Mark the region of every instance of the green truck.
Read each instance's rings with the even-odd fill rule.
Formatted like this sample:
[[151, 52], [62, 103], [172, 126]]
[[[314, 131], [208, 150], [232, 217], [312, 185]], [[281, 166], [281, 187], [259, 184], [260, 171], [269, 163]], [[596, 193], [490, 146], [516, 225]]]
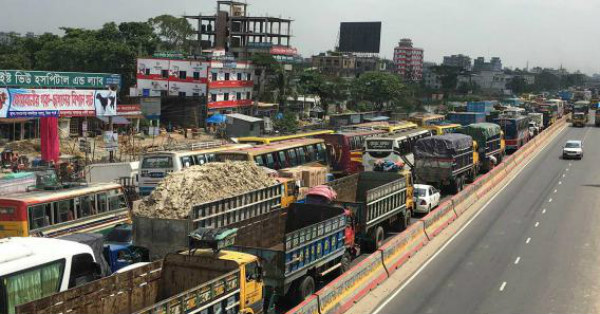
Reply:
[[412, 177], [409, 172], [363, 172], [344, 177], [328, 183], [337, 193], [337, 198], [333, 203], [351, 211], [351, 224], [354, 230], [357, 244], [361, 250], [372, 251], [377, 249], [383, 244], [386, 228], [390, 228], [396, 231], [403, 230], [409, 225], [413, 207], [413, 196]]
[[471, 136], [476, 143], [479, 160], [480, 168], [484, 173], [492, 169], [492, 168], [503, 160], [505, 153], [505, 147], [502, 130], [499, 125], [492, 123], [476, 123], [465, 126], [456, 132]]

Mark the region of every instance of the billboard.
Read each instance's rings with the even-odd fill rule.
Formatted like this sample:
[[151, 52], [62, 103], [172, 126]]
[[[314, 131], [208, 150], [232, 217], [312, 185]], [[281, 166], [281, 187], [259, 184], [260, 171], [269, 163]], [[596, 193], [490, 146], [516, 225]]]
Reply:
[[7, 87], [12, 86], [24, 88], [78, 88], [99, 89], [108, 88], [110, 85], [121, 86], [121, 76], [117, 74], [95, 73], [65, 72], [28, 71], [12, 70], [0, 70], [0, 85]]
[[0, 118], [15, 118], [22, 117], [26, 118], [47, 117], [100, 116], [112, 116], [116, 115], [117, 102], [116, 92], [111, 90], [85, 90], [63, 89], [32, 89], [0, 88]]
[[381, 22], [342, 22], [340, 25], [340, 34], [338, 51], [343, 52], [372, 53], [379, 53], [380, 48]]

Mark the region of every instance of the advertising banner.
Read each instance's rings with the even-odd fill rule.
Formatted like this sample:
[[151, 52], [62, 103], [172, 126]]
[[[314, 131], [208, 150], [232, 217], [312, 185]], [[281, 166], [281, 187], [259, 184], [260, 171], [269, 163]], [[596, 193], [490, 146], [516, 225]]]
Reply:
[[112, 116], [116, 115], [117, 102], [116, 92], [111, 90], [79, 90], [57, 89], [24, 89], [0, 88], [0, 118], [13, 118], [60, 117], [87, 116]]
[[120, 86], [122, 77], [118, 74], [94, 73], [64, 72], [31, 71], [9, 70], [0, 70], [0, 85], [4, 86], [26, 88], [79, 88], [100, 89], [107, 88], [112, 85], [116, 86]]

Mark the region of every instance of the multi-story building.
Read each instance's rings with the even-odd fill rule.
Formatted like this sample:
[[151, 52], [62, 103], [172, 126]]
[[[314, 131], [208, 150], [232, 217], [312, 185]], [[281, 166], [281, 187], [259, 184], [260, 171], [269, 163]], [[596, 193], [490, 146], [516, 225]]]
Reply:
[[440, 75], [436, 73], [433, 69], [436, 65], [435, 63], [431, 62], [424, 62], [423, 65], [423, 82], [426, 87], [436, 90], [438, 90], [442, 88], [441, 77]]
[[393, 60], [396, 67], [396, 72], [407, 80], [419, 81], [422, 79], [423, 71], [423, 66], [424, 50], [421, 48], [417, 48], [413, 47], [412, 40], [406, 38], [400, 40], [398, 46], [394, 48], [394, 53]]
[[474, 60], [473, 68], [472, 69], [474, 72], [489, 71], [497, 72], [502, 71], [502, 63], [499, 57], [492, 57], [489, 62], [486, 62], [484, 57], [478, 57], [478, 58]]
[[443, 61], [443, 65], [455, 67], [457, 67], [461, 69], [466, 71], [470, 71], [472, 68], [471, 62], [471, 58], [468, 56], [460, 54], [456, 55], [446, 56], [444, 56]]
[[389, 60], [381, 59], [377, 57], [369, 56], [359, 56], [351, 53], [329, 52], [313, 56], [311, 60], [312, 66], [318, 69], [322, 73], [330, 75], [348, 78], [354, 78], [359, 77], [363, 72], [378, 71], [390, 71], [394, 64], [390, 64]]
[[250, 16], [247, 11], [248, 3], [226, 0], [217, 0], [217, 13], [213, 15], [197, 15], [184, 17], [197, 21], [197, 32], [198, 44], [196, 48], [198, 54], [208, 51], [217, 51], [224, 50], [239, 59], [247, 59], [255, 53], [269, 53], [275, 56], [280, 61], [292, 61], [297, 55], [297, 51], [290, 46], [292, 20], [277, 17], [259, 16]]
[[137, 62], [137, 86], [132, 89], [131, 96], [148, 97], [165, 97], [174, 96], [195, 98], [206, 104], [207, 111], [242, 111], [252, 105], [253, 73], [253, 68], [249, 62], [239, 61], [224, 57], [217, 57], [212, 60], [153, 58], [140, 58]]

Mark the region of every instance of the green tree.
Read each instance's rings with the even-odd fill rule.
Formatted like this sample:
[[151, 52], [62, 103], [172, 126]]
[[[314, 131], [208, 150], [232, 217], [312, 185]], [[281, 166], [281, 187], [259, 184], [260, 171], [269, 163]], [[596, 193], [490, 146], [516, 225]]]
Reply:
[[530, 90], [529, 89], [527, 82], [523, 77], [519, 76], [514, 76], [507, 84], [507, 88], [511, 90], [514, 94], [521, 94], [526, 92]]
[[181, 50], [187, 53], [190, 49], [190, 38], [194, 35], [194, 31], [191, 25], [187, 19], [183, 17], [179, 18], [171, 15], [161, 15], [156, 17], [155, 17], [148, 20], [149, 24], [154, 28], [155, 32], [162, 42], [166, 50]]
[[443, 65], [438, 66], [432, 67], [432, 71], [440, 76], [441, 86], [442, 84], [442, 89], [445, 93], [449, 93], [453, 91], [457, 88], [458, 80], [458, 76], [462, 70], [458, 67]]
[[353, 82], [352, 87], [352, 94], [355, 100], [359, 101], [368, 101], [374, 105], [374, 109], [379, 110], [383, 109], [384, 104], [389, 103], [396, 107], [406, 95], [405, 96], [406, 89], [400, 77], [394, 74], [383, 72], [366, 72]]
[[272, 75], [281, 71], [281, 67], [275, 58], [271, 54], [263, 53], [258, 53], [251, 56], [251, 61], [254, 66], [260, 70], [259, 83], [257, 97], [260, 101], [269, 101], [264, 97], [265, 86], [267, 82], [267, 74]]
[[561, 80], [558, 76], [554, 74], [549, 71], [544, 70], [536, 76], [534, 86], [536, 91], [549, 91], [558, 90], [561, 84]]

